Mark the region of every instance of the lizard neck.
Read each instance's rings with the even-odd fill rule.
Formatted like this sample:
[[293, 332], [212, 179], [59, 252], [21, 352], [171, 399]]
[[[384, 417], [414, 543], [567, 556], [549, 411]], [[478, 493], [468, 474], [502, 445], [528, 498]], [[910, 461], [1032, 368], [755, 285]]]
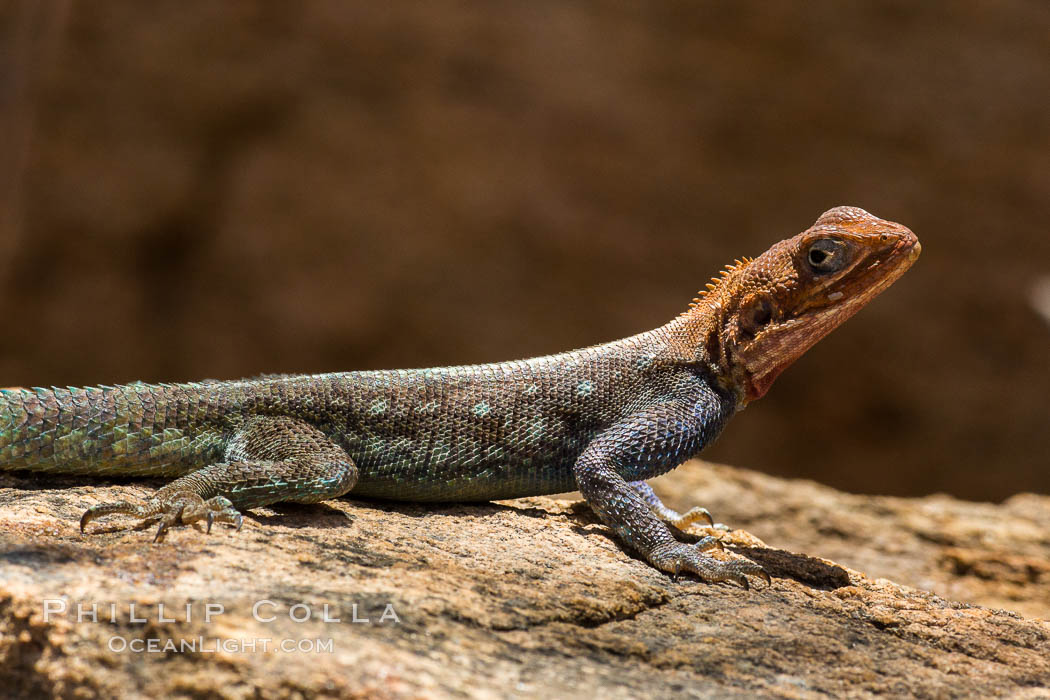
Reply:
[[746, 386], [742, 372], [733, 362], [721, 331], [725, 321], [726, 308], [719, 295], [707, 295], [699, 298], [691, 304], [690, 308], [663, 326], [662, 330], [680, 361], [703, 368], [708, 376], [716, 382], [725, 390], [735, 395], [738, 406], [742, 407], [747, 403]]

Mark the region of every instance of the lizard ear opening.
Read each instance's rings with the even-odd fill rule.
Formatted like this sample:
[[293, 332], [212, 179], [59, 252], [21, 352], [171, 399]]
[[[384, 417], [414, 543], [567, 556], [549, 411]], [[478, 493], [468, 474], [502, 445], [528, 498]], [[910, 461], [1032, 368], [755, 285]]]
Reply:
[[742, 339], [751, 340], [767, 325], [772, 321], [773, 313], [773, 306], [770, 300], [764, 296], [759, 296], [747, 301], [739, 316], [739, 326]]

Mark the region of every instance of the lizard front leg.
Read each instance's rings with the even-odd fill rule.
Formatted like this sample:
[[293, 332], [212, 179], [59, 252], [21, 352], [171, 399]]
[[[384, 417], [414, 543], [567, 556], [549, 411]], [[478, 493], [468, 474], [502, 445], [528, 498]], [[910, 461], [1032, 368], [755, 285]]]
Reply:
[[682, 572], [690, 572], [708, 582], [733, 581], [748, 588], [747, 575], [757, 576], [769, 582], [769, 576], [759, 565], [747, 560], [722, 561], [705, 554], [705, 550], [717, 545], [715, 538], [706, 538], [695, 544], [679, 542], [639, 491], [630, 484], [664, 471], [699, 449], [706, 438], [702, 407], [693, 401], [679, 399], [657, 404], [609, 428], [593, 440], [579, 457], [575, 466], [577, 484], [585, 499], [598, 515], [628, 546], [637, 551], [656, 568], [676, 575]]
[[121, 502], [96, 505], [86, 511], [81, 520], [81, 532], [92, 521], [104, 515], [120, 513], [142, 518], [146, 523], [160, 522], [154, 541], [159, 541], [171, 526], [206, 520], [208, 532], [215, 521], [241, 526], [242, 517], [239, 511], [283, 501], [314, 503], [340, 496], [350, 491], [357, 481], [358, 471], [349, 455], [315, 427], [298, 419], [283, 416], [250, 418], [234, 435], [227, 447], [224, 462], [212, 464], [180, 478], [162, 488], [144, 504]]

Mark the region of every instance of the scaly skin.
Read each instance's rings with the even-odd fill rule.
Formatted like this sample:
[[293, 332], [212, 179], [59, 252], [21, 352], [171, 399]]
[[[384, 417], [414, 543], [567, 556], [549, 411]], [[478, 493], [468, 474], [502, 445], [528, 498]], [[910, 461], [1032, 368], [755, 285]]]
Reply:
[[692, 573], [707, 581], [731, 580], [747, 587], [747, 575], [769, 577], [750, 560], [721, 561], [703, 553], [718, 542], [710, 536], [693, 545], [677, 541], [665, 522], [682, 527], [711, 517], [699, 507], [682, 516], [666, 508], [643, 481], [676, 467], [712, 441], [735, 411], [767, 392], [775, 377], [810, 347], [897, 279], [918, 256], [920, 246], [910, 230], [851, 207], [828, 210], [809, 230], [777, 244], [758, 258], [731, 266], [683, 314], [659, 328], [626, 339], [552, 356], [478, 366], [267, 377], [240, 381], [59, 389], [5, 390], [0, 398], [0, 468], [101, 476], [178, 476], [145, 504], [122, 502], [91, 507], [82, 518], [81, 529], [100, 516], [121, 512], [159, 523], [156, 540], [171, 526], [201, 521], [241, 524], [240, 511], [280, 501], [310, 503], [345, 495], [412, 501], [482, 501], [579, 490], [604, 523], [660, 571]]

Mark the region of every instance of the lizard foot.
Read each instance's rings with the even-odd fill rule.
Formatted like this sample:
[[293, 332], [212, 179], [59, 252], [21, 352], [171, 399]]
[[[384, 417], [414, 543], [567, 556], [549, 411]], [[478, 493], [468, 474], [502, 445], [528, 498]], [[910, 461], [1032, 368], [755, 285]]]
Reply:
[[769, 574], [759, 565], [749, 560], [742, 559], [723, 561], [709, 557], [703, 554], [704, 549], [709, 549], [711, 545], [704, 547], [707, 540], [717, 541], [714, 537], [708, 537], [694, 545], [677, 542], [667, 544], [657, 547], [650, 555], [650, 562], [657, 568], [677, 576], [683, 572], [693, 573], [702, 580], [710, 583], [728, 581], [737, 583], [747, 591], [750, 587], [747, 576], [753, 576], [763, 579], [768, 585], [772, 583]]
[[211, 531], [212, 526], [215, 522], [228, 523], [240, 530], [243, 524], [243, 517], [234, 507], [230, 500], [222, 496], [216, 496], [205, 501], [201, 496], [191, 493], [176, 494], [168, 499], [151, 498], [146, 504], [138, 504], [127, 501], [123, 501], [92, 506], [83, 515], [80, 522], [80, 528], [83, 533], [89, 523], [100, 517], [112, 514], [126, 514], [142, 519], [141, 526], [148, 526], [159, 521], [159, 526], [153, 542], [160, 542], [171, 527], [177, 524], [188, 525], [203, 519], [207, 524], [207, 533]]

